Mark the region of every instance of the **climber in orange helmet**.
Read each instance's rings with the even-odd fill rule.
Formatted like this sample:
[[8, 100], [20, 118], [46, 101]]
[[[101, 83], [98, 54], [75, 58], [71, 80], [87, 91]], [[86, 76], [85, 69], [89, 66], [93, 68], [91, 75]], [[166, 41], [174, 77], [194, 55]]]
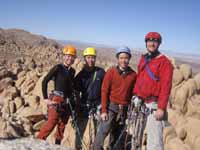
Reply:
[[[66, 99], [72, 97], [73, 89], [73, 83], [75, 72], [75, 70], [70, 66], [73, 64], [76, 57], [76, 48], [71, 45], [68, 45], [63, 48], [64, 59], [64, 63], [55, 65], [45, 77], [42, 83], [42, 90], [44, 99], [48, 106], [48, 118], [47, 122], [43, 125], [37, 137], [37, 138], [42, 139], [46, 139], [48, 136], [52, 131], [57, 124], [57, 128], [55, 140], [55, 144], [60, 144], [63, 137], [65, 126], [68, 121], [71, 112], [70, 111], [69, 105], [66, 101]], [[54, 80], [55, 88], [53, 92], [51, 93], [49, 97], [48, 98], [47, 87], [48, 83], [50, 80]]]

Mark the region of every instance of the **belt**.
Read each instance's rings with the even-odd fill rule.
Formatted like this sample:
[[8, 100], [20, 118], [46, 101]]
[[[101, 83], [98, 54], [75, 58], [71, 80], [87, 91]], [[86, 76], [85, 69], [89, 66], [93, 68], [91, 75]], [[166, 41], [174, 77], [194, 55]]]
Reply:
[[152, 114], [153, 112], [157, 110], [158, 106], [157, 105], [157, 99], [156, 101], [157, 97], [153, 96], [151, 96], [145, 99], [141, 97], [136, 96], [133, 100], [134, 100], [134, 103], [137, 107], [137, 105], [140, 106], [145, 105], [145, 107], [147, 110], [147, 112]]
[[146, 106], [149, 110], [149, 112], [152, 114], [155, 110], [156, 112], [158, 107], [157, 102], [153, 101], [155, 102], [147, 103], [145, 104]]
[[141, 99], [146, 103], [149, 103], [154, 102], [158, 100], [158, 96], [150, 96], [145, 98], [138, 96], [137, 97]]
[[83, 109], [89, 109], [87, 110], [94, 108], [96, 108], [98, 106], [94, 104], [89, 104], [85, 103], [87, 104], [80, 104], [80, 107]]
[[110, 104], [117, 105], [120, 107], [128, 107], [129, 104], [124, 105], [126, 104], [120, 104], [110, 101]]
[[148, 109], [148, 113], [152, 114], [156, 111], [158, 110], [156, 109], [150, 109], [146, 108]]

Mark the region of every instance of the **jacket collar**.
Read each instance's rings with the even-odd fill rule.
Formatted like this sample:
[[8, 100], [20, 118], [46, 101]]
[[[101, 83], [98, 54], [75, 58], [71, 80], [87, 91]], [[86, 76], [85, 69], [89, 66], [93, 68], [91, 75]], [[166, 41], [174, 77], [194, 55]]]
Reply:
[[121, 76], [125, 78], [128, 74], [132, 72], [132, 69], [129, 67], [128, 66], [125, 70], [121, 70], [119, 67], [118, 65], [116, 68], [118, 73], [121, 75], [123, 75]]

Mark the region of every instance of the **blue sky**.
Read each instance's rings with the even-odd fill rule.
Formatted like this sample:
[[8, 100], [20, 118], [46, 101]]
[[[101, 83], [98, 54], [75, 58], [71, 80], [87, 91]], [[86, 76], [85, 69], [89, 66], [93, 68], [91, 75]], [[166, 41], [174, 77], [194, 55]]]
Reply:
[[0, 0], [0, 28], [21, 28], [29, 31], [33, 33], [44, 35], [48, 37], [63, 40], [75, 40], [94, 43], [104, 44], [116, 46], [121, 45], [126, 45], [133, 48], [145, 48], [144, 37], [147, 32], [152, 31], [160, 32], [163, 38], [163, 42], [161, 49], [177, 52], [185, 52], [193, 54], [200, 53], [200, 1], [196, 0], [118, 0], [31, 0]]

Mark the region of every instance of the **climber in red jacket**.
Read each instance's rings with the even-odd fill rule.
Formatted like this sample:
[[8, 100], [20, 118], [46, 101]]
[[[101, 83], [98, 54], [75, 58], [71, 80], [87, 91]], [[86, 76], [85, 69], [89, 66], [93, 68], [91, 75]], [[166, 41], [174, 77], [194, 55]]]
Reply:
[[125, 123], [126, 113], [131, 100], [132, 95], [132, 91], [136, 80], [136, 74], [134, 70], [128, 66], [129, 62], [131, 58], [131, 52], [129, 48], [127, 47], [121, 47], [117, 49], [116, 57], [118, 62], [117, 66], [109, 69], [106, 73], [103, 81], [101, 93], [101, 103], [102, 107], [101, 120], [97, 133], [95, 141], [94, 148], [96, 150], [101, 150], [103, 147], [104, 141], [109, 132], [110, 132], [110, 139], [109, 148], [117, 150], [118, 149], [122, 149], [122, 140], [118, 140], [119, 137], [123, 130]]
[[148, 115], [147, 120], [146, 129], [147, 127], [147, 150], [163, 150], [163, 124], [166, 119], [166, 110], [172, 84], [172, 80], [173, 68], [171, 63], [165, 55], [161, 54], [159, 50], [158, 50], [160, 45], [162, 41], [161, 35], [156, 32], [149, 32], [145, 38], [146, 47], [148, 52], [142, 56], [139, 62], [137, 78], [133, 93], [135, 95], [144, 102], [149, 109], [150, 114]]

